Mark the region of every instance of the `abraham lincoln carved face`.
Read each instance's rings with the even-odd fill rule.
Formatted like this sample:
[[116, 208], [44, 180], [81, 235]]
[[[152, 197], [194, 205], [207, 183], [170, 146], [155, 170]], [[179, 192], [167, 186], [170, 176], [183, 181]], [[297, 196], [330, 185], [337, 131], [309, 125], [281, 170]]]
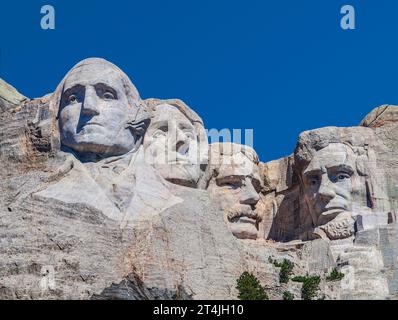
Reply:
[[295, 165], [300, 182], [302, 210], [302, 216], [311, 218], [315, 233], [322, 237], [326, 237], [333, 240], [346, 238], [352, 236], [355, 232], [355, 219], [358, 214], [365, 214], [374, 210], [374, 195], [372, 190], [375, 186], [372, 179], [375, 163], [374, 153], [369, 144], [372, 138], [365, 138], [371, 135], [364, 127], [361, 134], [360, 129], [329, 127], [302, 132], [295, 153]]
[[353, 151], [346, 145], [339, 143], [334, 143], [316, 152], [313, 158], [303, 173], [304, 190], [306, 199], [313, 213], [314, 220], [319, 224], [323, 224], [334, 218], [342, 212], [352, 210], [352, 195], [353, 191], [352, 176], [355, 175], [356, 165], [355, 161], [356, 157]]

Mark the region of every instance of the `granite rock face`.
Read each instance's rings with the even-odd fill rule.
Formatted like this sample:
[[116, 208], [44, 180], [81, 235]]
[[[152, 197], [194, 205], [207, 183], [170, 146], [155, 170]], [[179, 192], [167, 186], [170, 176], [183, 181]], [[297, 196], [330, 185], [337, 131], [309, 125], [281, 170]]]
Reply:
[[13, 87], [0, 78], [0, 111], [5, 112], [10, 106], [19, 104], [25, 100], [27, 100], [27, 98], [22, 95]]
[[360, 126], [368, 127], [373, 128], [382, 127], [390, 124], [394, 125], [398, 120], [398, 111], [396, 106], [390, 105], [383, 105], [378, 107], [373, 110], [361, 121]]
[[[133, 83], [119, 68], [102, 59], [86, 59], [72, 68], [52, 94], [36, 99], [26, 99], [4, 81], [0, 81], [0, 214], [0, 299], [237, 299], [236, 281], [244, 271], [252, 272], [260, 281], [271, 299], [282, 299], [283, 292], [290, 291], [296, 299], [301, 299], [301, 283], [292, 281], [280, 283], [280, 262], [286, 259], [294, 263], [293, 276], [320, 276], [320, 285], [315, 298], [338, 299], [394, 299], [398, 297], [397, 234], [398, 188], [398, 107], [387, 105], [375, 109], [357, 126], [347, 128], [329, 127], [303, 132], [298, 138], [296, 149], [288, 157], [262, 164], [252, 147], [226, 143], [208, 144], [204, 121], [181, 100], [142, 99]], [[334, 267], [346, 275], [339, 282], [327, 279]]]

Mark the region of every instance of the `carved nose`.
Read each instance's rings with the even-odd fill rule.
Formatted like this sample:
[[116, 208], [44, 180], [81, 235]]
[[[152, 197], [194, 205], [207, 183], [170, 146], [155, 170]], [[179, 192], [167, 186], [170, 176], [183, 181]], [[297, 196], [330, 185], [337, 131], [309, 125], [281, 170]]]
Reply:
[[189, 148], [189, 143], [187, 137], [184, 132], [178, 129], [176, 131], [176, 140], [174, 146], [175, 144], [175, 151], [181, 154], [186, 154]]
[[243, 186], [242, 195], [240, 203], [243, 204], [255, 206], [258, 202], [260, 198], [259, 199], [259, 195], [253, 186], [251, 181], [250, 179], [246, 179], [246, 185]]
[[336, 195], [332, 184], [328, 177], [324, 177], [326, 176], [322, 177], [322, 180], [318, 193], [321, 199], [326, 203], [333, 199]]
[[97, 115], [99, 114], [98, 103], [97, 95], [94, 88], [86, 88], [86, 90], [84, 100], [82, 106], [82, 113], [87, 116], [92, 116]]
[[176, 151], [180, 153], [181, 154], [186, 154], [188, 152], [189, 146], [185, 141], [178, 141], [176, 145]]

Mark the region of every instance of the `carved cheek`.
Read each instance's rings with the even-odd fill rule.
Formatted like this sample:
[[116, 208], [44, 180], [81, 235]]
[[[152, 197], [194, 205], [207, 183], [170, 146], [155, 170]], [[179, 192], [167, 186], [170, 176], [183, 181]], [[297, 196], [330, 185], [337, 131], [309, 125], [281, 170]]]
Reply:
[[186, 154], [191, 161], [195, 161], [197, 157], [198, 151], [197, 144], [195, 140], [191, 139], [188, 142], [188, 147], [186, 153]]
[[81, 104], [74, 104], [76, 105], [71, 105], [65, 106], [62, 110], [60, 114], [60, 120], [61, 130], [63, 131], [76, 132], [77, 127], [78, 125], [80, 114]]
[[306, 200], [308, 205], [313, 208], [316, 208], [318, 204], [319, 200], [318, 193], [313, 191], [314, 190], [306, 190], [304, 194], [304, 196]]
[[152, 148], [157, 150], [160, 151], [166, 151], [167, 149], [167, 140], [165, 135], [156, 135], [156, 136], [152, 138], [151, 144]]
[[219, 200], [222, 204], [224, 208], [231, 207], [239, 203], [240, 196], [240, 192], [239, 189], [234, 189], [219, 187], [218, 190], [218, 198]]
[[350, 200], [352, 197], [353, 189], [351, 179], [347, 179], [345, 180], [335, 184], [335, 186], [336, 194], [342, 197], [347, 200]]
[[108, 128], [117, 130], [121, 127], [125, 128], [128, 121], [133, 116], [130, 116], [131, 111], [128, 107], [124, 106], [120, 101], [100, 101], [100, 108], [101, 112], [99, 116], [104, 123]]
[[160, 136], [153, 137], [152, 136], [150, 141], [149, 142], [149, 147], [151, 156], [155, 159], [156, 159], [156, 164], [164, 164], [166, 163], [167, 145], [166, 137], [164, 135], [160, 135]]
[[317, 197], [318, 193], [318, 191], [317, 193], [318, 188], [310, 186], [306, 186], [305, 189], [304, 194], [307, 199], [313, 202], [314, 202]]

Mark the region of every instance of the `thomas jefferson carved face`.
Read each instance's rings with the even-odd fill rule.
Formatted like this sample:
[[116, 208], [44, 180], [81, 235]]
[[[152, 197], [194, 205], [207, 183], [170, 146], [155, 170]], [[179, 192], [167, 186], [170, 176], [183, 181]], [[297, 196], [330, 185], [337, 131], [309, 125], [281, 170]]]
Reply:
[[[257, 155], [250, 147], [224, 143], [220, 151], [220, 144], [211, 145], [211, 167], [216, 166], [215, 174], [209, 184], [208, 189], [213, 197], [219, 203], [220, 207], [225, 213], [224, 218], [232, 232], [237, 238], [248, 239], [257, 239], [258, 231], [259, 216], [256, 211], [256, 206], [259, 200], [259, 193], [261, 189], [261, 180], [259, 172]], [[220, 161], [216, 165], [214, 161]]]
[[128, 152], [134, 148], [136, 140], [128, 124], [135, 118], [137, 111], [136, 105], [131, 105], [126, 90], [126, 82], [118, 69], [111, 64], [101, 61], [97, 63], [91, 63], [78, 65], [70, 72], [65, 80], [60, 106], [59, 121], [61, 140], [62, 145], [66, 146], [80, 153], [93, 153], [105, 156], [121, 155]]
[[167, 180], [173, 183], [191, 187], [195, 187], [200, 177], [199, 148], [208, 146], [206, 144], [202, 146], [199, 137], [198, 129], [194, 125], [185, 115], [174, 106], [166, 104], [162, 104], [157, 106], [149, 128], [148, 129], [144, 143], [147, 155], [150, 161], [157, 171]]

